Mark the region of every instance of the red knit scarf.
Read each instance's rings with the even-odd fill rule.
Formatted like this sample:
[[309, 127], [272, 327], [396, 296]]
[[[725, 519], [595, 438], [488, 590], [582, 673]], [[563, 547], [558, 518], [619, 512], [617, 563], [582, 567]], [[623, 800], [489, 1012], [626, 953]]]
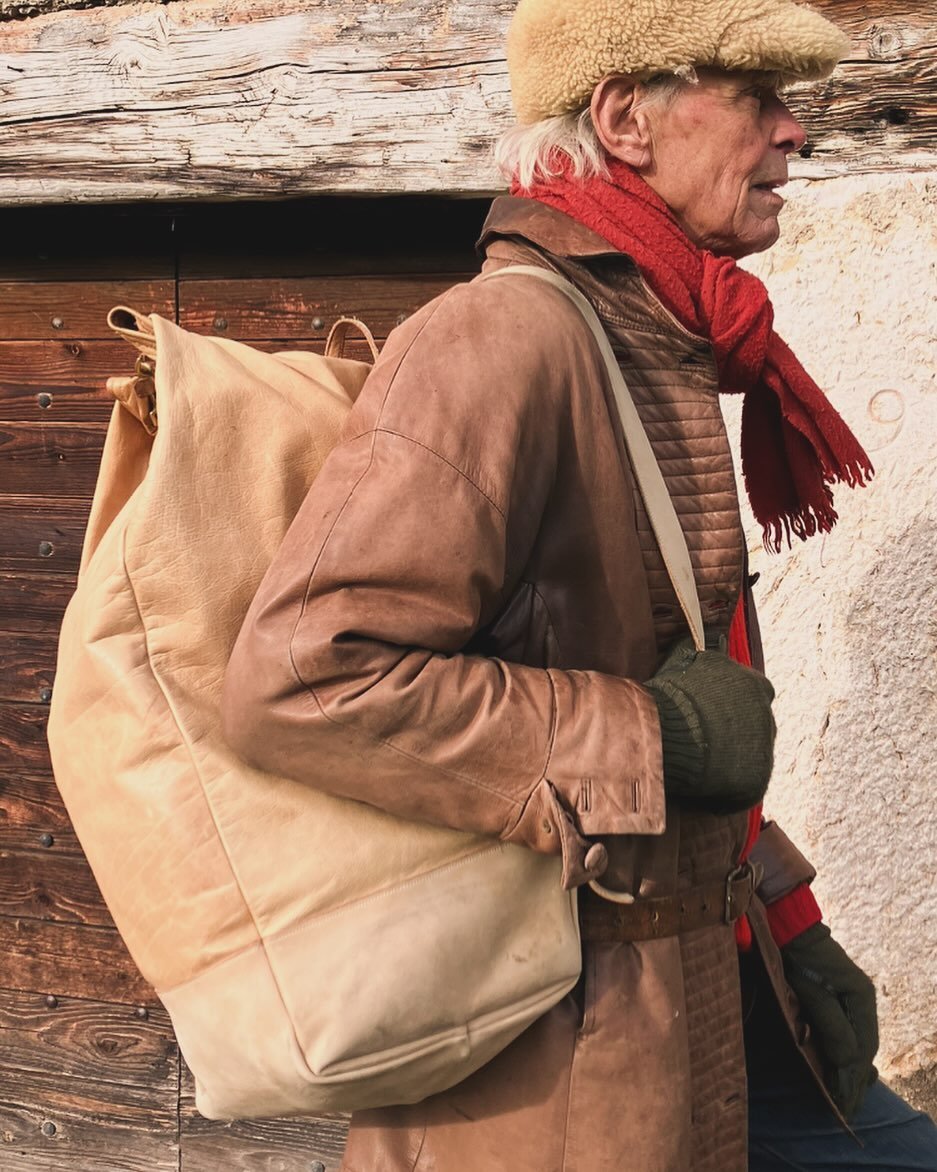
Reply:
[[709, 340], [716, 358], [721, 393], [744, 393], [741, 446], [743, 475], [754, 514], [762, 526], [766, 546], [777, 551], [792, 532], [802, 539], [831, 529], [837, 518], [829, 484], [840, 482], [862, 487], [873, 473], [871, 462], [851, 431], [773, 327], [773, 309], [762, 281], [738, 267], [734, 260], [700, 249], [690, 241], [663, 200], [629, 166], [609, 159], [610, 178], [573, 179], [566, 170], [558, 178], [538, 181], [529, 189], [514, 188], [514, 193], [549, 205], [592, 229], [634, 260], [655, 294], [688, 330]]

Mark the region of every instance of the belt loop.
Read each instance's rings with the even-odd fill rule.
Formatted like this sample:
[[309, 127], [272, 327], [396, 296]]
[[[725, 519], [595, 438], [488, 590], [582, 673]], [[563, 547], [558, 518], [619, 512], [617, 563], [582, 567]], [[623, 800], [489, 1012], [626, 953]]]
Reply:
[[732, 924], [744, 913], [744, 909], [736, 912], [735, 907], [739, 895], [734, 889], [735, 885], [744, 883], [747, 896], [745, 907], [749, 904], [755, 888], [755, 873], [751, 863], [746, 860], [730, 872], [726, 879], [725, 896], [724, 921], [727, 924]]

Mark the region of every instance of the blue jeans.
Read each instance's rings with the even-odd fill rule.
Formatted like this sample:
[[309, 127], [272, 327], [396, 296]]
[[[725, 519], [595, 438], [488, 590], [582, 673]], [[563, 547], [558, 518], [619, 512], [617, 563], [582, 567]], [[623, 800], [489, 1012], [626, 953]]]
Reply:
[[916, 1111], [879, 1081], [871, 1086], [856, 1117], [850, 1123], [860, 1143], [844, 1131], [830, 1111], [795, 1050], [773, 998], [763, 982], [743, 967], [743, 988], [746, 1004], [746, 1049], [749, 1077], [749, 1172], [839, 1172], [870, 1169], [880, 1172], [937, 1172], [937, 1127], [929, 1116]]

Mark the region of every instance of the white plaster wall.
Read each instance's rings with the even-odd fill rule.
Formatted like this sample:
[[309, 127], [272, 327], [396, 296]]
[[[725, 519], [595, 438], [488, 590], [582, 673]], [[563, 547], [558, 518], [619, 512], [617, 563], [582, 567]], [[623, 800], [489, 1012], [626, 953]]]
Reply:
[[[840, 520], [833, 533], [773, 556], [763, 552], [760, 529], [748, 518], [752, 569], [762, 572], [755, 592], [763, 627], [768, 673], [777, 687], [778, 759], [766, 806], [819, 869], [815, 890], [836, 937], [877, 981], [882, 1032], [880, 1070], [902, 1077], [937, 1064], [937, 816], [934, 809], [937, 745], [937, 176], [902, 174], [791, 183], [782, 220], [782, 240], [770, 251], [745, 263], [767, 283], [776, 311], [776, 327], [831, 398], [871, 455], [878, 472], [870, 488], [835, 493]], [[738, 403], [727, 400], [727, 416], [738, 425]]]

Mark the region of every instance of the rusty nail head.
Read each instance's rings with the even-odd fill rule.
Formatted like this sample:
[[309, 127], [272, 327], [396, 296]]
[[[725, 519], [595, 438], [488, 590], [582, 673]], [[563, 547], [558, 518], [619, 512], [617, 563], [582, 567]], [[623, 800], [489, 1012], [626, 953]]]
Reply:
[[57, 1008], [59, 1003], [57, 997], [53, 995], [47, 995], [45, 998], [45, 1003], [48, 1008], [52, 1009]]
[[325, 322], [323, 318], [317, 316], [313, 319], [312, 323], [313, 329], [317, 330], [321, 330], [325, 327]]
[[59, 330], [63, 329], [65, 324], [63, 318], [56, 316], [51, 319], [51, 324], [54, 329]]
[[51, 1137], [55, 1135], [57, 1131], [56, 1125], [50, 1121], [45, 1121], [41, 1126], [41, 1130], [42, 1134], [48, 1137]]
[[52, 696], [52, 689], [48, 687], [43, 687], [39, 693], [39, 699], [41, 703], [50, 703]]
[[54, 838], [52, 834], [44, 831], [39, 837], [39, 842], [42, 847], [47, 848], [51, 847], [54, 843]]
[[140, 1006], [135, 1011], [136, 1017], [140, 1020], [148, 1020], [149, 1015], [148, 1011], [146, 1007]]
[[226, 330], [228, 327], [228, 322], [226, 318], [219, 315], [214, 320], [214, 328], [218, 330]]
[[43, 541], [39, 543], [38, 552], [39, 556], [44, 558], [51, 557], [54, 551], [54, 547], [49, 541]]
[[52, 395], [47, 392], [42, 392], [37, 396], [37, 400], [39, 407], [45, 409], [51, 406], [53, 401]]

